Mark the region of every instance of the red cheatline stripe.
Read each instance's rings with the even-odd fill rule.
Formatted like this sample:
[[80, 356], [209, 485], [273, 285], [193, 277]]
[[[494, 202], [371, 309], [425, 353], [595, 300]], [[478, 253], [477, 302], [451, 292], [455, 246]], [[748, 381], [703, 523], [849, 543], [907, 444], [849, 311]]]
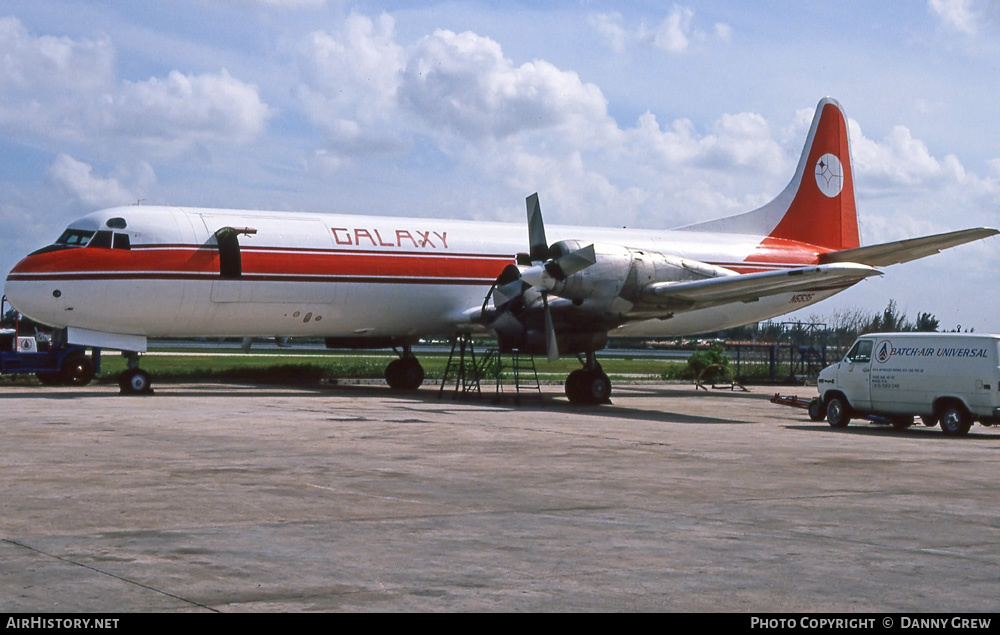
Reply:
[[55, 281], [78, 280], [88, 281], [95, 280], [193, 280], [220, 281], [224, 280], [258, 282], [346, 283], [397, 284], [425, 284], [468, 285], [479, 286], [492, 283], [495, 278], [458, 278], [406, 277], [396, 276], [388, 277], [366, 276], [306, 276], [284, 275], [245, 275], [238, 278], [222, 278], [217, 274], [153, 273], [63, 273], [61, 274], [12, 274], [8, 276], [8, 281]]
[[[456, 252], [439, 249], [404, 250], [390, 249], [341, 249], [271, 246], [255, 246], [241, 245], [241, 252], [281, 252], [293, 254], [300, 253], [366, 255], [389, 256], [417, 256], [431, 258], [443, 258], [458, 257], [512, 261], [515, 256], [507, 254], [495, 254], [464, 252]], [[218, 248], [214, 245], [156, 244], [138, 244], [131, 247], [131, 251], [175, 251], [216, 253]]]
[[[383, 278], [477, 280], [494, 280], [506, 265], [513, 262], [513, 257], [493, 255], [453, 255], [406, 253], [393, 253], [389, 258], [384, 252], [318, 251], [292, 251], [276, 249], [244, 249], [241, 256], [243, 276], [277, 276], [282, 279], [297, 278], [328, 278], [332, 279]], [[164, 249], [118, 250], [82, 248], [36, 254], [21, 261], [13, 270], [9, 279], [25, 279], [29, 277], [83, 275], [90, 278], [97, 276], [177, 276], [196, 277], [219, 274], [219, 254], [217, 250]]]

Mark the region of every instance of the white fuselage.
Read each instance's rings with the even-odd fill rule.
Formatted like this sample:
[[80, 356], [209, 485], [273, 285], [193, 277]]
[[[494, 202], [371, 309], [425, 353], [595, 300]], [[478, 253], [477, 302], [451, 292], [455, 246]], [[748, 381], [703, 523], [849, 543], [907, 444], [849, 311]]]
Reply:
[[[10, 272], [5, 291], [13, 306], [29, 317], [50, 325], [152, 337], [225, 336], [422, 337], [478, 328], [473, 321], [497, 275], [527, 248], [527, 232], [523, 224], [413, 218], [151, 207], [116, 208], [93, 213], [70, 225], [70, 229], [128, 234], [128, 248], [73, 247], [29, 255]], [[765, 237], [750, 235], [554, 226], [545, 227], [550, 241], [569, 240], [614, 244], [684, 257], [744, 273], [796, 267], [816, 262], [817, 253], [804, 245], [764, 246]], [[773, 317], [812, 304], [843, 289], [838, 288], [774, 295], [755, 302], [731, 304], [673, 315], [666, 319], [638, 320], [622, 324], [611, 335], [670, 336], [706, 332]], [[227, 227], [238, 240], [239, 273], [226, 275], [219, 231]]]

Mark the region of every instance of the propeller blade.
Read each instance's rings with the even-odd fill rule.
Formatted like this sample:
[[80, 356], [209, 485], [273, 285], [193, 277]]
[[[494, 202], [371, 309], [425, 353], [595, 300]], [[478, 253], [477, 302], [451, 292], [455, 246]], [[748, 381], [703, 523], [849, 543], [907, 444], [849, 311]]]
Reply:
[[560, 357], [556, 335], [550, 309], [547, 298], [547, 294], [543, 294], [545, 326], [545, 331], [547, 358], [549, 362], [554, 362]]
[[528, 286], [519, 279], [515, 281], [502, 285], [496, 286], [493, 292], [494, 306], [499, 308], [516, 298], [523, 295]]
[[543, 221], [540, 209], [538, 194], [535, 193], [526, 198], [527, 215], [529, 238], [529, 251], [530, 259], [534, 262], [543, 261], [547, 259], [549, 249], [545, 234]]
[[593, 244], [562, 256], [545, 264], [546, 271], [554, 278], [559, 281], [563, 281], [570, 276], [591, 266], [596, 264], [596, 259], [595, 246]]

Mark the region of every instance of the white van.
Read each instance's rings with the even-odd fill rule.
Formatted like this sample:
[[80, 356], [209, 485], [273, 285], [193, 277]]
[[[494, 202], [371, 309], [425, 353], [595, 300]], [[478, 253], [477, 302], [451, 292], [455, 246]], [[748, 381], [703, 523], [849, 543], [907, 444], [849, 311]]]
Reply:
[[1000, 335], [929, 333], [883, 333], [864, 335], [858, 339], [842, 361], [823, 370], [818, 377], [819, 399], [812, 404], [809, 415], [818, 421], [825, 416], [832, 427], [846, 427], [854, 416], [880, 415], [888, 418], [898, 430], [909, 427], [918, 415], [926, 425], [940, 424], [943, 431], [950, 435], [965, 435], [975, 420], [987, 426], [1000, 424]]

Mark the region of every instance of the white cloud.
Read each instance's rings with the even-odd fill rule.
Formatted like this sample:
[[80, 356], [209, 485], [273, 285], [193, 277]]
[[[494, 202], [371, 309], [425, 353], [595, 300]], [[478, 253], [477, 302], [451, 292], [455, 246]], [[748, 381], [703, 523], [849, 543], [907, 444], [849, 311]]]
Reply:
[[709, 30], [695, 27], [695, 12], [691, 8], [675, 4], [665, 18], [653, 27], [642, 21], [637, 26], [627, 27], [622, 14], [617, 12], [590, 15], [587, 19], [588, 24], [614, 52], [619, 53], [625, 50], [630, 43], [678, 54], [688, 51], [692, 41], [703, 42], [714, 40], [721, 42], [729, 42], [732, 37], [732, 27], [724, 23], [716, 23]]
[[132, 168], [132, 174], [126, 176], [133, 181], [132, 187], [125, 187], [117, 176], [103, 177], [94, 175], [92, 165], [79, 161], [66, 154], [59, 154], [47, 171], [47, 175], [52, 182], [81, 203], [89, 207], [107, 207], [134, 203], [155, 181], [155, 175], [148, 163], [140, 163]]
[[293, 9], [303, 7], [311, 8], [320, 7], [326, 4], [326, 0], [227, 0], [235, 5], [242, 6], [246, 5], [255, 6], [272, 7], [285, 9], [286, 8]]
[[75, 41], [66, 37], [32, 36], [18, 19], [4, 16], [0, 21], [0, 86], [6, 91], [22, 91], [29, 93], [44, 91], [50, 96], [65, 92], [76, 92], [107, 89], [113, 83], [115, 56], [114, 47], [107, 38]]
[[108, 39], [74, 41], [66, 37], [32, 36], [17, 18], [0, 18], [0, 89], [4, 97], [0, 100], [0, 134], [11, 133], [18, 138], [26, 134], [56, 139], [78, 141], [86, 137], [85, 129], [101, 124], [100, 109], [106, 94], [114, 88], [115, 50]]
[[669, 15], [652, 34], [652, 42], [655, 47], [676, 53], [685, 51], [689, 43], [689, 36], [694, 15], [694, 11], [686, 7], [674, 5]]
[[928, 0], [928, 8], [948, 27], [970, 35], [976, 35], [978, 29], [976, 12], [972, 9], [972, 0]]
[[724, 114], [715, 127], [715, 134], [705, 138], [702, 142], [706, 153], [709, 165], [723, 169], [730, 167], [750, 167], [765, 171], [782, 168], [783, 152], [775, 139], [766, 120], [760, 114], [743, 112], [734, 115]]
[[517, 66], [505, 57], [498, 42], [471, 32], [457, 33], [439, 30], [419, 42], [404, 71], [399, 91], [400, 103], [407, 109], [438, 130], [449, 130], [468, 140], [500, 139], [530, 130], [573, 128], [576, 134], [592, 135], [594, 124], [608, 123], [606, 99], [595, 85], [582, 82], [576, 73], [561, 70], [546, 61], [538, 60]]
[[142, 82], [119, 81], [114, 70], [116, 53], [108, 40], [75, 40], [66, 37], [34, 36], [15, 18], [1, 18], [0, 23], [0, 86], [5, 94], [0, 103], [0, 134], [8, 133], [18, 136], [28, 133], [35, 138], [62, 144], [86, 144], [115, 137], [120, 147], [143, 142], [142, 152], [164, 155], [189, 150], [194, 144], [209, 142], [244, 143], [258, 136], [272, 112], [260, 98], [257, 87], [237, 80], [225, 72], [187, 75], [174, 70], [164, 78], [154, 77]]
[[401, 149], [404, 145], [397, 120], [396, 96], [404, 61], [403, 49], [394, 40], [394, 20], [386, 14], [376, 20], [353, 13], [345, 22], [343, 29], [336, 33], [316, 32], [309, 37], [301, 52], [299, 65], [303, 78], [297, 90], [300, 103], [310, 120], [324, 136], [333, 150], [352, 153], [380, 152]]
[[895, 191], [905, 188], [925, 188], [948, 181], [955, 183], [965, 178], [964, 168], [955, 155], [949, 155], [940, 161], [931, 155], [925, 143], [913, 137], [909, 129], [898, 124], [880, 143], [865, 137], [859, 125], [852, 120], [850, 124], [852, 151], [860, 183], [871, 189], [884, 192]]
[[224, 70], [217, 74], [187, 75], [172, 70], [166, 78], [152, 78], [143, 82], [126, 82], [111, 104], [116, 132], [157, 142], [179, 142], [184, 145], [206, 140], [242, 143], [255, 138], [262, 130], [271, 113], [267, 105], [260, 100], [257, 87], [237, 80]]
[[661, 128], [654, 115], [647, 112], [639, 118], [636, 128], [626, 132], [632, 149], [646, 156], [633, 159], [645, 164], [658, 163], [664, 170], [682, 167], [699, 167], [723, 171], [739, 168], [748, 168], [753, 172], [777, 173], [787, 166], [784, 153], [771, 131], [769, 124], [759, 114], [751, 113], [724, 114], [712, 127], [712, 134], [699, 135], [691, 121], [687, 119], [679, 119]]
[[587, 17], [588, 24], [606, 41], [611, 49], [616, 52], [622, 52], [625, 48], [628, 41], [629, 35], [623, 25], [623, 16], [617, 12], [605, 14], [593, 14]]

